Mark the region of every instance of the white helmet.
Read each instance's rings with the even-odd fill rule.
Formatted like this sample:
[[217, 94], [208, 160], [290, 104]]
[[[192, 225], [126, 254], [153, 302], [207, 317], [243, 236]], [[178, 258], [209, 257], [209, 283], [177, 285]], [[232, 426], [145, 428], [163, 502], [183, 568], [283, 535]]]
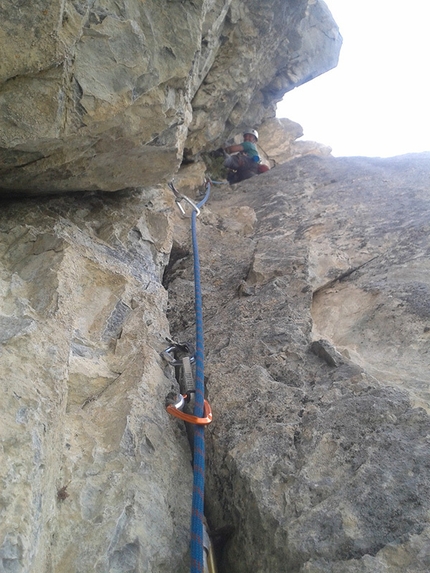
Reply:
[[256, 139], [258, 142], [258, 132], [254, 129], [246, 129], [243, 133], [243, 135], [249, 134], [253, 135]]

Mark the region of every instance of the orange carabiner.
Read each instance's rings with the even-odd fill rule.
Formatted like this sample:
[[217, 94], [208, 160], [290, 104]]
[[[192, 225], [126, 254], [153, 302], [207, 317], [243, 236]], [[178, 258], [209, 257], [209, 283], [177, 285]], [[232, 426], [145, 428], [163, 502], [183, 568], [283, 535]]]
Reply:
[[[207, 400], [204, 400], [204, 409], [202, 418], [189, 414], [187, 414], [176, 408], [172, 405], [167, 405], [167, 411], [174, 416], [186, 422], [198, 425], [206, 425], [212, 422], [212, 411], [210, 406]], [[184, 399], [188, 395], [182, 395]]]

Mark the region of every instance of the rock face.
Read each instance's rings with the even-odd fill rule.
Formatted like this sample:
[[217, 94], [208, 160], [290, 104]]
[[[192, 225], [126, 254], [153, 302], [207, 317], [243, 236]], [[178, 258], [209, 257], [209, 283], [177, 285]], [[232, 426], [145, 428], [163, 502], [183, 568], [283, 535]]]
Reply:
[[[215, 420], [208, 430], [206, 513], [211, 529], [232, 532], [218, 557], [220, 572], [365, 573], [423, 573], [429, 569], [430, 430], [428, 385], [429, 321], [429, 154], [391, 159], [301, 157], [234, 187], [216, 187], [198, 221], [204, 307], [207, 389]], [[194, 341], [193, 287], [188, 220], [180, 219], [171, 192], [161, 186], [113, 194], [75, 194], [62, 197], [3, 201], [0, 215], [1, 420], [0, 564], [3, 571], [42, 573], [185, 572], [189, 569], [191, 490], [191, 457], [183, 422], [169, 417], [164, 408], [166, 394], [178, 388], [173, 369], [159, 357], [171, 338]]]
[[[428, 263], [430, 154], [388, 159], [303, 157], [231, 188], [216, 188], [201, 218], [199, 230], [204, 306], [207, 390], [215, 420], [209, 430], [207, 513], [213, 528], [233, 527], [233, 532], [221, 556], [221, 571], [271, 573], [423, 573], [430, 569], [429, 534], [430, 455], [428, 445], [430, 427], [428, 386], [430, 285]], [[192, 316], [181, 302], [191, 298], [192, 271], [186, 257], [169, 276], [170, 318], [175, 337], [192, 338]]]
[[262, 153], [262, 156], [270, 166], [273, 166], [284, 163], [295, 157], [300, 157], [308, 154], [326, 156], [330, 155], [332, 150], [329, 146], [315, 142], [309, 141], [295, 141], [303, 135], [303, 130], [300, 125], [286, 118], [273, 118], [264, 122], [259, 129], [259, 148]]
[[188, 159], [239, 132], [244, 126], [260, 124], [263, 120], [274, 116], [274, 106], [287, 91], [336, 65], [341, 42], [337, 27], [324, 3], [317, 0], [206, 0], [173, 2], [169, 0], [86, 1], [12, 2], [6, 0], [1, 4], [2, 24], [0, 39], [3, 50], [0, 66], [0, 189], [28, 194], [100, 190], [111, 191], [144, 185], [149, 186], [171, 178], [181, 163], [185, 148]]
[[[274, 106], [284, 93], [336, 64], [341, 39], [325, 4], [317, 0], [79, 1], [0, 1], [2, 56], [0, 64], [0, 189], [3, 195], [0, 213], [0, 433], [0, 573], [184, 573], [189, 570], [191, 491], [191, 455], [183, 422], [166, 414], [165, 397], [178, 389], [177, 374], [160, 356], [173, 339], [194, 342], [193, 282], [188, 221], [180, 218], [171, 193], [164, 184], [186, 159], [175, 182], [189, 196], [204, 173], [202, 152], [238, 135], [249, 124], [260, 128], [262, 154], [276, 168], [234, 187], [216, 187], [198, 220], [204, 308], [207, 392], [215, 418], [208, 430], [206, 515], [218, 547], [219, 573], [423, 573], [430, 571], [429, 345], [430, 341], [429, 154], [388, 159], [313, 157], [290, 158], [310, 152], [295, 142], [302, 129], [294, 122], [274, 120]], [[313, 153], [329, 154], [328, 148], [311, 146]]]
[[1, 415], [0, 570], [32, 573], [97, 571], [101, 573], [127, 571], [158, 572], [187, 571], [192, 479], [188, 443], [183, 429], [169, 418], [164, 407], [165, 396], [177, 382], [158, 354], [166, 348], [169, 331], [166, 319], [167, 295], [160, 282], [171, 244], [171, 197], [158, 188], [108, 197], [91, 195], [33, 201], [3, 203], [0, 216], [1, 282]]

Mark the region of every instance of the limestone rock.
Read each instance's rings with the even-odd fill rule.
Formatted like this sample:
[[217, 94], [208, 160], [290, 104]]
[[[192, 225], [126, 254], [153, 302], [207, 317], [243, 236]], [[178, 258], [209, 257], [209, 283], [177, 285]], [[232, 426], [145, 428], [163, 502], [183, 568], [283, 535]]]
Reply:
[[[428, 304], [429, 281], [428, 264], [430, 154], [387, 159], [302, 157], [230, 188], [215, 188], [198, 229], [204, 304], [207, 391], [215, 419], [208, 431], [207, 490], [208, 520], [214, 529], [230, 526], [235, 530], [220, 556], [221, 568], [230, 572], [313, 573], [422, 573], [429, 568], [428, 544], [430, 484], [428, 364], [429, 337]], [[170, 319], [175, 336], [192, 336], [192, 306], [182, 302], [191, 296], [192, 272], [185, 259], [179, 272], [169, 277]], [[223, 222], [227, 208], [254, 210], [254, 224], [240, 235]], [[325, 357], [336, 357], [336, 367], [321, 358], [321, 348]], [[312, 342], [319, 356], [311, 352]]]
[[323, 339], [319, 339], [321, 340], [316, 340], [312, 343], [311, 348], [312, 352], [326, 362], [329, 366], [337, 367], [341, 364], [342, 360], [341, 354], [327, 341]]
[[187, 571], [192, 481], [189, 448], [183, 428], [164, 411], [164, 398], [177, 385], [171, 370], [158, 354], [166, 348], [169, 330], [166, 318], [167, 298], [161, 280], [172, 242], [172, 196], [159, 187], [109, 196], [87, 194], [35, 201], [3, 203], [0, 218], [1, 279], [0, 283], [1, 365], [1, 432], [0, 471], [2, 486], [0, 496], [0, 570], [5, 571], [47, 573], [152, 571], [156, 572]]
[[332, 150], [329, 146], [319, 143], [311, 141], [297, 141], [303, 134], [303, 128], [297, 123], [285, 118], [271, 118], [263, 123], [259, 128], [259, 149], [266, 163], [270, 166], [281, 164], [294, 158], [306, 155], [313, 155], [326, 156], [330, 155]]
[[306, 155], [315, 155], [323, 157], [329, 156], [332, 152], [332, 148], [328, 145], [310, 140], [304, 140], [302, 141], [295, 141], [293, 145], [291, 151], [291, 155], [287, 158], [289, 159]]
[[[428, 384], [428, 288], [429, 154], [388, 159], [302, 157], [238, 185], [216, 187], [197, 221], [202, 269], [206, 355], [206, 385], [215, 420], [207, 432], [208, 446], [206, 495], [207, 517], [212, 529], [233, 532], [219, 556], [220, 568], [231, 572], [362, 573], [422, 573], [428, 568], [430, 431]], [[159, 357], [169, 339], [194, 340], [193, 282], [188, 219], [180, 219], [171, 193], [159, 187], [109, 194], [75, 194], [64, 197], [3, 201], [0, 223], [1, 369], [2, 375], [0, 563], [4, 569], [45, 573], [152, 571], [158, 573], [189, 570], [188, 546], [191, 504], [191, 456], [182, 422], [168, 418], [163, 404], [167, 394], [178, 387], [171, 368]], [[169, 300], [160, 282], [169, 287]], [[179, 182], [190, 186], [191, 176]]]
[[144, 185], [149, 186], [171, 179], [181, 163], [185, 147], [192, 157], [240, 131], [246, 124], [258, 125], [264, 118], [274, 116], [274, 108], [285, 92], [336, 65], [341, 42], [337, 27], [323, 2], [272, 0], [262, 3], [258, 0], [200, 0], [196, 2], [175, 2], [164, 0], [101, 2], [49, 0], [36, 2], [3, 2], [0, 38], [3, 49], [0, 67], [0, 100], [2, 112], [0, 119], [0, 189], [26, 194], [100, 190], [111, 191]]
[[303, 135], [302, 127], [298, 124], [286, 118], [271, 118], [263, 123], [259, 128], [259, 148], [264, 158], [270, 162], [271, 166], [282, 163], [288, 160], [292, 157], [292, 148], [296, 139]]
[[165, 396], [179, 388], [174, 371], [160, 356], [170, 340], [194, 340], [194, 294], [189, 219], [180, 219], [171, 192], [156, 183], [170, 179], [186, 156], [175, 184], [193, 198], [204, 177], [203, 152], [239, 135], [249, 124], [260, 128], [260, 148], [275, 169], [238, 185], [216, 187], [197, 221], [201, 255], [205, 329], [207, 393], [215, 415], [208, 437], [206, 496], [207, 517], [212, 530], [230, 534], [218, 556], [221, 572], [238, 573], [422, 573], [430, 569], [429, 391], [428, 362], [430, 332], [429, 197], [430, 155], [424, 154], [388, 159], [315, 157], [331, 153], [327, 147], [299, 141], [301, 126], [274, 118], [274, 107], [285, 92], [336, 65], [341, 39], [325, 3], [314, 0], [89, 1], [2, 2], [0, 85], [0, 187], [4, 196], [86, 191], [62, 196], [3, 200], [0, 215], [0, 369], [1, 375], [0, 510], [0, 571], [41, 573], [165, 573], [189, 571], [191, 457], [184, 425], [165, 412]]

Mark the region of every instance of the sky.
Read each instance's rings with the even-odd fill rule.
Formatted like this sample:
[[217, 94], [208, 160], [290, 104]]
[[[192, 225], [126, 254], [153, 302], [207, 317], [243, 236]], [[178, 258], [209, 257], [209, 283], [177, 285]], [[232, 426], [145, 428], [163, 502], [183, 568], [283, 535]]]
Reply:
[[301, 140], [311, 140], [331, 146], [333, 156], [352, 156], [387, 157], [430, 150], [430, 0], [325, 0], [340, 30], [343, 40], [338, 67], [287, 93], [277, 107], [277, 117], [286, 117], [302, 126], [304, 134]]

